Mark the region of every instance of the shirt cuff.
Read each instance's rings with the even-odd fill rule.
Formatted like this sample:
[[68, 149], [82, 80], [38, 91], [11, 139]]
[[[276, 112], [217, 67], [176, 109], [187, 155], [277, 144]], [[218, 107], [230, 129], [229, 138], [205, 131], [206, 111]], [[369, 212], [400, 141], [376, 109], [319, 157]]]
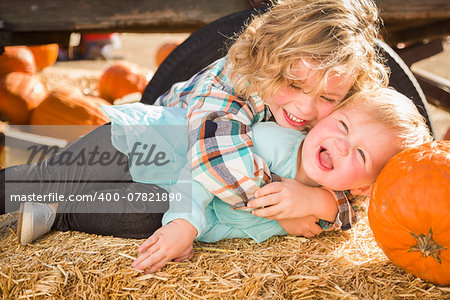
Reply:
[[196, 239], [204, 233], [204, 230], [206, 226], [204, 219], [194, 218], [196, 217], [189, 213], [165, 213], [162, 220], [162, 226], [166, 225], [172, 221], [178, 219], [183, 219], [190, 223], [190, 224], [196, 228], [197, 232]]
[[338, 209], [338, 213], [336, 217], [335, 224], [335, 229], [340, 229], [344, 231], [351, 229], [358, 219], [352, 207], [349, 199], [351, 195], [350, 195], [349, 191], [336, 191], [324, 188], [327, 190], [333, 195], [337, 203]]

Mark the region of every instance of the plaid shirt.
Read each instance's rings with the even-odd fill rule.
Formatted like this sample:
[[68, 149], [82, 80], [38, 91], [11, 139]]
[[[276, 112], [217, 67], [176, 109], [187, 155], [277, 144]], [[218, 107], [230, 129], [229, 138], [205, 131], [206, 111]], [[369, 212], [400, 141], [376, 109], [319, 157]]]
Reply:
[[[236, 96], [226, 64], [227, 57], [218, 60], [186, 81], [175, 84], [171, 89], [157, 99], [154, 105], [182, 107], [187, 109], [189, 144], [189, 154], [192, 160], [193, 179], [201, 183], [213, 194], [234, 207], [244, 206], [252, 197], [256, 190], [268, 183], [274, 181], [274, 175], [269, 170], [265, 161], [253, 152], [252, 132], [249, 125], [257, 122], [270, 120], [271, 116], [270, 111], [261, 98], [255, 94], [246, 100]], [[339, 203], [339, 213], [348, 212], [349, 208], [348, 200]], [[346, 222], [339, 224], [343, 229]]]

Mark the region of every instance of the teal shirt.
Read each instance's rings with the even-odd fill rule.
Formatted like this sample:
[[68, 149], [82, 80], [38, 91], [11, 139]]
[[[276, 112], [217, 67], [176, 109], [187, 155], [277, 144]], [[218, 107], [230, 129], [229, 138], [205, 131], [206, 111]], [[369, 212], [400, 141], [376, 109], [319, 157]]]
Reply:
[[[130, 171], [134, 181], [147, 183], [153, 183], [161, 185], [168, 191], [174, 194], [179, 193], [183, 194], [188, 201], [180, 202], [171, 202], [169, 210], [164, 214], [163, 221], [164, 225], [175, 219], [184, 219], [191, 223], [198, 231], [196, 240], [206, 242], [213, 242], [228, 238], [251, 238], [258, 242], [262, 242], [272, 236], [287, 234], [277, 221], [254, 216], [253, 214], [243, 211], [231, 209], [229, 204], [224, 202], [205, 189], [202, 184], [192, 179], [190, 164], [186, 162], [187, 142], [187, 137], [182, 125], [186, 123], [186, 111], [180, 108], [151, 106], [138, 103], [123, 105], [102, 107], [111, 119], [112, 127], [112, 143], [120, 151], [126, 154], [130, 153], [135, 142], [151, 141], [155, 139], [154, 133], [144, 130], [131, 135], [127, 125], [164, 125], [167, 130], [171, 130], [171, 134], [157, 133], [167, 142], [165, 151], [172, 152], [174, 164], [170, 164], [166, 170], [171, 182], [161, 180], [161, 168], [155, 173], [152, 168], [130, 164]], [[305, 136], [302, 132], [282, 127], [272, 122], [260, 122], [252, 125], [252, 139], [254, 146], [254, 152], [266, 162], [270, 171], [283, 177], [295, 178], [297, 170], [297, 158], [300, 145]], [[180, 132], [174, 133], [178, 127]], [[189, 192], [185, 189], [189, 185]]]

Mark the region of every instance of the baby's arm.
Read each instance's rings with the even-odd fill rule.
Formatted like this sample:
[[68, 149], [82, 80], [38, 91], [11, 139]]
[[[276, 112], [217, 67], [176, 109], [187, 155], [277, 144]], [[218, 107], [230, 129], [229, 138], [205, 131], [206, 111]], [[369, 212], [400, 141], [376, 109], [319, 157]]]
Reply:
[[176, 219], [156, 231], [138, 248], [139, 254], [136, 260], [132, 263], [132, 267], [140, 270], [144, 270], [147, 273], [152, 273], [157, 271], [166, 265], [170, 260], [179, 261], [192, 258], [193, 254], [192, 244], [197, 234], [195, 227], [185, 220], [181, 219]]
[[[207, 225], [206, 220], [205, 209], [212, 200], [214, 196], [205, 189], [203, 185], [196, 181], [186, 180], [181, 180], [170, 187], [170, 192], [181, 197], [180, 201], [171, 201], [169, 209], [164, 215], [162, 222], [164, 226], [159, 229], [142, 244], [138, 249], [140, 254], [132, 265], [136, 269], [144, 270], [148, 273], [155, 272], [160, 269], [168, 262], [172, 260], [179, 261], [191, 258], [193, 255], [192, 243], [197, 236], [202, 234]], [[190, 172], [190, 168], [187, 164], [180, 172], [180, 179], [187, 179]]]

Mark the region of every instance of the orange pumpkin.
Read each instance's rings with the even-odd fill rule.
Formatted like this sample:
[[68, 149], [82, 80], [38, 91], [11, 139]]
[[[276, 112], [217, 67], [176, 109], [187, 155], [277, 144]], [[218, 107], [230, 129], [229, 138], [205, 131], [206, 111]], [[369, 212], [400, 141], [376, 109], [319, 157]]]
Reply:
[[116, 99], [117, 99], [132, 93], [138, 92], [142, 93], [147, 84], [147, 80], [145, 76], [137, 71], [136, 65], [123, 61], [115, 63], [111, 66], [103, 73], [98, 82], [98, 91], [101, 98], [105, 99], [111, 103]]
[[34, 109], [31, 115], [30, 124], [33, 125], [97, 125], [109, 122], [109, 118], [107, 116], [102, 110], [100, 106], [103, 104], [110, 105], [107, 101], [96, 97], [88, 96], [84, 96], [80, 91], [66, 87], [55, 89], [49, 93], [47, 97]]
[[36, 67], [34, 57], [32, 52], [25, 46], [10, 46], [6, 47], [4, 53], [0, 55], [0, 77], [9, 73], [14, 72], [20, 72], [31, 73], [31, 74], [36, 72]]
[[406, 149], [392, 158], [380, 173], [373, 190], [368, 213], [369, 222], [376, 241], [385, 254], [393, 263], [418, 277], [431, 282], [444, 285], [450, 284], [450, 236], [449, 232], [450, 220], [450, 141], [438, 141], [428, 143], [418, 147]]
[[11, 72], [0, 79], [0, 113], [4, 116], [3, 119], [10, 122], [12, 124], [28, 124], [32, 110], [44, 99], [47, 94], [47, 90], [43, 84], [35, 75], [21, 72]]
[[52, 65], [56, 62], [58, 55], [59, 48], [58, 44], [47, 44], [45, 45], [28, 46], [29, 50], [30, 49], [34, 56], [36, 66], [38, 70], [41, 70], [47, 67]]
[[157, 66], [159, 66], [166, 58], [180, 43], [176, 42], [167, 42], [163, 44], [162, 44], [157, 50], [155, 57], [155, 61]]

